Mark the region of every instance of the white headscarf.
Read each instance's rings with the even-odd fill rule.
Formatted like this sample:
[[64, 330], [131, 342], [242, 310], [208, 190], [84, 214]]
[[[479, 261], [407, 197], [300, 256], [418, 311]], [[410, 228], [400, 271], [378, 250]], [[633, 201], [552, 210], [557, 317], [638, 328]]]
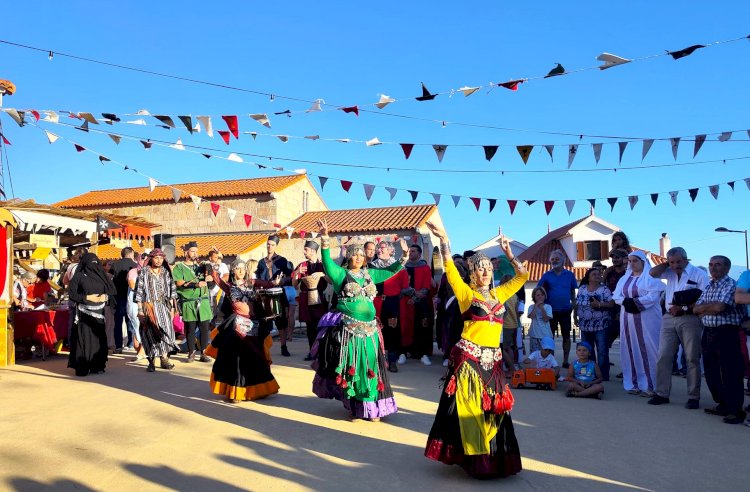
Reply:
[[[650, 262], [644, 252], [639, 250], [628, 253], [628, 257], [636, 257], [642, 261], [644, 265], [643, 270], [640, 275], [636, 280], [639, 292], [654, 291], [659, 291], [664, 290], [664, 284], [659, 280], [652, 277], [649, 273], [651, 266]], [[618, 297], [622, 297], [622, 290], [629, 277], [633, 276], [633, 272], [631, 268], [628, 268], [622, 278], [619, 280], [613, 296]]]

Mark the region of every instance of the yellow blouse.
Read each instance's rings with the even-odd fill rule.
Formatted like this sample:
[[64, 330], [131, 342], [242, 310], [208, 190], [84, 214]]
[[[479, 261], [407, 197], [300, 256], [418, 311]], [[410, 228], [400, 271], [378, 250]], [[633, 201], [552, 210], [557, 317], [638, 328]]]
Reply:
[[[502, 340], [502, 323], [485, 320], [465, 320], [461, 337], [483, 347], [499, 347]], [[449, 260], [445, 264], [445, 271], [448, 282], [453, 290], [462, 313], [470, 309], [473, 298], [483, 301], [487, 300], [480, 293], [474, 290], [463, 281], [453, 261]], [[494, 295], [499, 303], [503, 303], [521, 288], [529, 278], [528, 272], [522, 274], [518, 274], [509, 281], [493, 289]]]

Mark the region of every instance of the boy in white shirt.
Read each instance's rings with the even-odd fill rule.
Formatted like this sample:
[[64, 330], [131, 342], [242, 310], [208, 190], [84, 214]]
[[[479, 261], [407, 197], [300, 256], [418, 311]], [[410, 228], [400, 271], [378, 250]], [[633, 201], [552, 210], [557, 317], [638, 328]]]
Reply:
[[559, 376], [560, 368], [558, 363], [554, 357], [554, 351], [555, 345], [552, 337], [543, 337], [541, 340], [541, 349], [533, 352], [522, 362], [525, 367], [530, 368], [538, 368], [553, 369], [557, 378]]

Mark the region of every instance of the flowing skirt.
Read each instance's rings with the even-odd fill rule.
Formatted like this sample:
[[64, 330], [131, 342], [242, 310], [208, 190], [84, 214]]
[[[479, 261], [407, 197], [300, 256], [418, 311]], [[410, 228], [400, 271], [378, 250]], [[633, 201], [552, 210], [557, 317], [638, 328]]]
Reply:
[[620, 324], [620, 357], [623, 376], [623, 386], [626, 391], [635, 390], [654, 392], [656, 385], [656, 373], [658, 357], [661, 322], [660, 307], [656, 306], [636, 314], [627, 313], [622, 309]]
[[513, 403], [513, 397], [505, 382], [500, 354], [489, 364], [478, 357], [473, 357], [461, 348], [462, 339], [451, 352], [450, 362], [434, 423], [430, 431], [425, 451], [425, 457], [450, 465], [459, 464], [472, 478], [487, 479], [509, 476], [521, 472], [521, 457], [510, 414]]
[[257, 400], [278, 392], [280, 387], [271, 372], [269, 351], [272, 340], [267, 333], [258, 333], [242, 337], [235, 331], [234, 326], [236, 314], [232, 314], [222, 322], [210, 344], [215, 351], [215, 358], [209, 384], [213, 393], [223, 395], [232, 400]]
[[163, 303], [156, 303], [142, 302], [145, 316], [139, 326], [141, 341], [147, 358], [167, 357], [171, 352], [180, 351], [175, 342], [175, 333], [174, 328], [168, 307]]
[[104, 315], [104, 303], [97, 305], [85, 305], [79, 304], [71, 314], [74, 318], [70, 340], [70, 349], [68, 367], [73, 368], [77, 376], [85, 376], [91, 373], [104, 372], [107, 361], [108, 349]]
[[310, 354], [315, 358], [312, 366], [315, 371], [313, 383], [313, 392], [320, 398], [340, 400], [352, 417], [365, 419], [380, 418], [397, 412], [397, 407], [387, 375], [385, 357], [380, 329], [375, 330], [370, 336], [355, 336], [345, 328], [341, 313], [332, 312], [325, 315], [320, 322], [318, 336]]

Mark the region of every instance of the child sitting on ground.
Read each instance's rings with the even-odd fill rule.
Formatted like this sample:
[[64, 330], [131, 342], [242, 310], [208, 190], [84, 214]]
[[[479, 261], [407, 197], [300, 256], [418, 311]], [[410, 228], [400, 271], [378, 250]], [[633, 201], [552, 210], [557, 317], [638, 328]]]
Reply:
[[572, 397], [592, 397], [601, 399], [604, 391], [604, 387], [600, 370], [597, 364], [589, 358], [593, 348], [588, 342], [582, 341], [576, 345], [576, 353], [577, 359], [569, 366], [567, 380], [570, 384], [565, 396]]
[[538, 350], [531, 353], [528, 358], [522, 361], [523, 365], [528, 368], [535, 368], [554, 369], [556, 379], [559, 376], [560, 368], [558, 363], [554, 357], [554, 351], [555, 345], [552, 337], [543, 337], [541, 340], [541, 350]]

